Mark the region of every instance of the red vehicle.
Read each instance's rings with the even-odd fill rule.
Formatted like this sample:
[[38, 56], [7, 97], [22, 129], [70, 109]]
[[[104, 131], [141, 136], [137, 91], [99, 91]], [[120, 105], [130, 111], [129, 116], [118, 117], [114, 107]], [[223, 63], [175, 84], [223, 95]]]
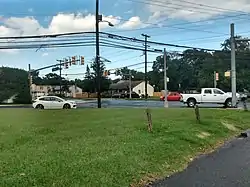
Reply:
[[[181, 97], [180, 93], [176, 92], [170, 92], [167, 97], [167, 100], [170, 101], [180, 101]], [[164, 95], [163, 97], [162, 95], [160, 98], [161, 101], [164, 101], [165, 99]]]

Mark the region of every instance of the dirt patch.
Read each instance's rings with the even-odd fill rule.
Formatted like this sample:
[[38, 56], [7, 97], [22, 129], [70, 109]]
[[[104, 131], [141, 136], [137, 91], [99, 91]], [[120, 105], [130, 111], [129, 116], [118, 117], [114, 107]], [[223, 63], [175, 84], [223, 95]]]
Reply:
[[229, 123], [226, 121], [221, 121], [222, 125], [232, 131], [238, 131], [240, 130], [236, 128], [233, 124]]
[[210, 136], [211, 136], [211, 134], [207, 132], [202, 132], [198, 134], [197, 133], [197, 137], [201, 139], [204, 139]]

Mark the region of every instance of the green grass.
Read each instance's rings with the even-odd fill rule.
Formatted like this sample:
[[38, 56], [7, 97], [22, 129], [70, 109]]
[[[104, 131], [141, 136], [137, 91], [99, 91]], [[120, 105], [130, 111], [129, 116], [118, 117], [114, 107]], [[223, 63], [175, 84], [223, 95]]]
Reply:
[[[185, 109], [152, 109], [153, 133], [147, 133], [145, 113], [143, 109], [97, 109], [42, 111], [27, 109], [0, 109], [0, 183], [0, 187], [55, 186], [61, 187], [78, 186], [100, 186], [104, 187], [125, 186], [132, 184], [139, 184], [141, 180], [146, 181], [152, 178], [160, 178], [182, 169], [186, 166], [190, 159], [199, 153], [210, 150], [220, 142], [236, 134], [241, 130], [250, 127], [250, 113], [233, 110], [201, 109], [201, 124], [196, 123], [193, 110]], [[207, 132], [212, 136], [200, 138], [196, 135]], [[229, 130], [223, 123], [230, 127], [235, 126], [237, 130]]]

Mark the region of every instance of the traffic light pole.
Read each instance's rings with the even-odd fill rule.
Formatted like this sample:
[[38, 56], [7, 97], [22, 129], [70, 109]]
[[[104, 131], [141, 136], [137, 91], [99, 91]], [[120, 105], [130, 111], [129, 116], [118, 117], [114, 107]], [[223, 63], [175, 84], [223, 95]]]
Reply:
[[101, 83], [100, 66], [100, 52], [99, 35], [99, 0], [96, 0], [96, 59], [95, 57], [97, 68], [96, 67], [97, 71], [97, 94], [98, 104], [98, 108], [101, 108]]

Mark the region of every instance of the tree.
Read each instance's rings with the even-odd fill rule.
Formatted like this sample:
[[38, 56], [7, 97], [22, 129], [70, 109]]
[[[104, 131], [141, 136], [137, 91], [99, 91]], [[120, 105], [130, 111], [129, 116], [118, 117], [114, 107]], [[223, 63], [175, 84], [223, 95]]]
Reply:
[[[102, 91], [106, 91], [108, 90], [111, 83], [111, 81], [107, 78], [103, 76], [105, 69], [105, 65], [102, 60], [101, 62], [100, 60], [100, 71], [101, 79], [100, 77], [101, 81], [100, 79], [101, 83], [101, 91], [104, 92]], [[92, 61], [91, 67], [93, 71], [93, 73], [91, 75], [93, 76], [92, 80], [93, 78], [93, 84], [94, 82], [93, 86], [94, 84], [96, 89], [97, 87], [97, 73], [98, 75], [97, 68], [97, 64], [95, 60], [93, 63]]]
[[86, 69], [86, 73], [85, 78], [83, 82], [83, 90], [86, 92], [88, 92], [88, 96], [89, 98], [89, 93], [94, 92], [95, 90], [95, 86], [93, 76], [90, 71], [90, 69], [88, 65], [87, 65]]
[[1, 74], [0, 75], [0, 103], [12, 97], [14, 98], [14, 103], [21, 104], [27, 104], [31, 103], [31, 99], [29, 83], [28, 78], [28, 73], [27, 71], [15, 68], [3, 67], [1, 67], [0, 70]]
[[129, 80], [129, 75], [131, 72], [132, 77], [133, 75], [133, 80], [136, 81], [144, 80], [144, 74], [143, 72], [139, 72], [135, 70], [131, 69], [129, 69], [127, 67], [120, 69], [116, 71], [116, 75], [117, 74], [122, 77], [120, 78], [123, 80]]

